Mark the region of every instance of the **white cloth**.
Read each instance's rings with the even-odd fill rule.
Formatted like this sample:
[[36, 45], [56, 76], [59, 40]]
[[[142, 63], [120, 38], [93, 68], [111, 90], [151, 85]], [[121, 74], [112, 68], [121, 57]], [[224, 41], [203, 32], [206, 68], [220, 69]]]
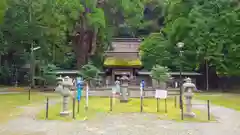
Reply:
[[115, 81], [115, 92], [118, 92], [119, 94], [120, 90], [120, 81], [116, 80], [118, 81]]

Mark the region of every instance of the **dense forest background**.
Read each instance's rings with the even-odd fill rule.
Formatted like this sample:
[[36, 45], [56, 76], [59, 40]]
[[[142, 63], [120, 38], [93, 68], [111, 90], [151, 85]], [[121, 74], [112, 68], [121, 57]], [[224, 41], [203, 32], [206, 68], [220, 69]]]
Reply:
[[[145, 69], [149, 70], [156, 64], [167, 66], [173, 71], [179, 71], [179, 62], [183, 62], [183, 71], [196, 71], [204, 74], [209, 73], [210, 87], [216, 88], [220, 85], [229, 85], [229, 79], [239, 83], [237, 78], [240, 74], [240, 0], [135, 0], [0, 0], [0, 80], [1, 84], [11, 84], [17, 80], [21, 83], [26, 83], [29, 79], [31, 56], [31, 48], [38, 47], [42, 47], [34, 52], [35, 64], [36, 77], [45, 77], [46, 72], [53, 69], [81, 69], [82, 66], [90, 62], [101, 70], [104, 57], [104, 51], [110, 48], [111, 40], [115, 37], [133, 37], [144, 38], [140, 49], [141, 56]], [[184, 42], [183, 55], [181, 60], [179, 56], [179, 51], [176, 45], [179, 42]]]

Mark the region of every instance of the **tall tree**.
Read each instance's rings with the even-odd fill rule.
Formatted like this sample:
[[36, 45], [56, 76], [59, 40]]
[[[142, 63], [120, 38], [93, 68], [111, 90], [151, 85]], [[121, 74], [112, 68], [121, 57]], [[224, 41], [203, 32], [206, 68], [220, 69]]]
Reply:
[[[156, 57], [161, 54], [151, 56], [157, 59], [162, 59], [157, 61], [161, 62], [157, 64], [166, 64], [166, 66], [172, 67], [171, 70], [176, 70], [176, 61], [178, 64], [178, 55], [176, 45], [176, 43], [181, 41], [185, 43], [184, 50], [183, 64], [184, 70], [201, 70], [206, 67], [205, 73], [209, 68], [212, 75], [217, 74], [227, 75], [239, 75], [239, 71], [237, 70], [239, 67], [239, 62], [236, 60], [239, 59], [238, 54], [235, 54], [237, 50], [239, 50], [239, 30], [239, 18], [240, 14], [239, 9], [239, 2], [236, 0], [217, 0], [207, 1], [203, 0], [195, 1], [190, 1], [175, 0], [171, 1], [167, 1], [166, 10], [165, 22], [164, 26], [161, 30], [161, 34], [159, 34], [159, 38], [156, 37], [154, 42], [147, 39], [152, 39], [152, 35], [143, 42], [142, 48], [149, 48], [146, 46], [150, 46], [151, 50], [158, 52], [162, 52], [162, 48], [158, 48], [158, 46], [164, 46], [169, 53], [163, 53], [161, 57], [167, 58], [171, 58], [173, 60], [172, 63], [165, 63], [161, 60], [164, 58]], [[144, 51], [143, 58], [148, 58], [148, 55], [152, 53]], [[156, 45], [156, 41], [161, 39], [160, 45]], [[147, 66], [153, 66], [153, 63]], [[150, 61], [146, 61], [146, 63]]]

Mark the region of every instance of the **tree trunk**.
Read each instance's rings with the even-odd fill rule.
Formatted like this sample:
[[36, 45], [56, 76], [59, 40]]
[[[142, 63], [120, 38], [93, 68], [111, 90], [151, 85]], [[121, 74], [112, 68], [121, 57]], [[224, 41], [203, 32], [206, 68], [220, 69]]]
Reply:
[[[207, 83], [206, 79], [207, 77], [209, 81], [208, 88], [210, 89], [214, 89], [218, 88], [218, 85], [219, 81], [220, 81], [216, 71], [216, 68], [214, 67], [210, 67], [208, 62], [208, 66], [207, 66], [206, 66], [206, 62], [202, 63], [200, 67], [199, 72], [203, 74], [204, 76], [203, 75], [199, 81], [204, 82], [204, 86], [205, 86], [204, 88], [208, 87], [207, 86], [206, 81]], [[203, 84], [201, 84], [202, 89], [203, 88]], [[207, 71], [206, 69], [207, 69], [209, 70]], [[209, 68], [205, 68], [207, 67]], [[208, 73], [208, 77], [207, 75]]]
[[[87, 64], [89, 56], [90, 56], [94, 55], [96, 50], [96, 46], [98, 30], [97, 28], [92, 29], [87, 26], [87, 21], [85, 16], [86, 12], [85, 12], [81, 14], [79, 18], [80, 20], [79, 24], [76, 25], [74, 34], [75, 33], [73, 41], [74, 47], [74, 51], [76, 55], [77, 63], [77, 68], [80, 69], [83, 65]], [[101, 8], [104, 4], [105, 0], [98, 0], [96, 6], [96, 7]]]
[[77, 64], [76, 64], [78, 69], [80, 69], [85, 63], [86, 65], [88, 52], [87, 47], [88, 46], [87, 43], [88, 35], [86, 26], [86, 22], [84, 14], [83, 13], [80, 17], [80, 24], [77, 24], [75, 28], [75, 32], [76, 30], [74, 37], [73, 46], [75, 54], [76, 54]]
[[89, 50], [91, 56], [95, 54], [97, 46], [96, 43], [97, 45], [97, 37], [98, 29], [95, 29], [93, 33], [92, 31], [92, 39], [91, 50]]

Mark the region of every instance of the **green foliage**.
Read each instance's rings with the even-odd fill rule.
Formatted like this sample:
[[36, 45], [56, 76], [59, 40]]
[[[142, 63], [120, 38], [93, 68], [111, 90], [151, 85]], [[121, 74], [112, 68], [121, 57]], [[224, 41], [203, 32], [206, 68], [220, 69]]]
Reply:
[[46, 65], [53, 63], [58, 65], [64, 61], [68, 61], [68, 57], [64, 57], [66, 53], [72, 52], [72, 48], [69, 44], [67, 40], [68, 33], [65, 31], [72, 31], [74, 27], [76, 22], [79, 18], [79, 14], [83, 11], [83, 7], [78, 0], [33, 0], [8, 0], [8, 7], [5, 11], [5, 15], [3, 21], [0, 25], [0, 64], [7, 63], [3, 65], [6, 66], [11, 67], [12, 63], [17, 65], [21, 67], [29, 63], [30, 51], [31, 46], [33, 45], [33, 47], [39, 46], [42, 48], [34, 52], [35, 58], [43, 61]]
[[[0, 63], [5, 66], [3, 69], [10, 67], [15, 64], [21, 67], [29, 62], [30, 46], [41, 46], [40, 50], [34, 52], [35, 57], [45, 63], [45, 65], [51, 64], [60, 65], [69, 69], [74, 68], [76, 61], [76, 55], [66, 56], [66, 54], [73, 53], [75, 48], [73, 48], [71, 40], [83, 18], [86, 19], [86, 30], [92, 31], [97, 35], [96, 42], [96, 53], [89, 59], [94, 62], [93, 65], [99, 68], [103, 65], [104, 55], [104, 51], [109, 49], [112, 37], [138, 37], [146, 36], [141, 46], [141, 57], [144, 67], [150, 70], [155, 64], [167, 66], [174, 71], [179, 70], [179, 64], [182, 63], [184, 71], [189, 71], [198, 70], [207, 61], [210, 67], [214, 68], [219, 75], [239, 75], [240, 43], [239, 37], [240, 33], [240, 25], [239, 21], [240, 15], [239, 0], [210, 0], [212, 1], [200, 0], [196, 1], [168, 0], [108, 0], [102, 1], [100, 5], [98, 0], [14, 0], [0, 0]], [[176, 42], [184, 42], [183, 55], [182, 59], [179, 58], [179, 51], [176, 47]]]
[[6, 82], [9, 78], [11, 76], [10, 73], [11, 72], [9, 67], [5, 66], [0, 66], [0, 80], [3, 80], [1, 81]]
[[87, 17], [89, 25], [96, 28], [105, 28], [105, 17], [104, 12], [103, 10], [99, 8], [95, 8], [90, 14], [89, 13]]
[[108, 1], [107, 1], [104, 7], [105, 16], [107, 24], [110, 27], [113, 34], [113, 36], [127, 36], [134, 37], [136, 34], [137, 29], [140, 28], [141, 22], [142, 18], [143, 20], [144, 12], [144, 2], [140, 0], [122, 0], [114, 1], [110, 0]]
[[3, 18], [5, 14], [5, 9], [6, 11], [7, 5], [6, 0], [1, 0], [0, 3], [0, 24], [3, 20]]
[[155, 64], [166, 65], [171, 65], [169, 64], [173, 62], [173, 59], [171, 59], [171, 55], [169, 51], [169, 46], [167, 46], [166, 42], [161, 33], [153, 33], [146, 38], [144, 40], [141, 44], [140, 49], [140, 55], [142, 56], [141, 58], [143, 62], [145, 70], [146, 69], [151, 70], [152, 68]]
[[93, 65], [92, 63], [89, 63], [85, 65], [81, 68], [80, 73], [83, 78], [88, 81], [93, 80], [98, 77], [99, 72], [100, 72], [98, 68]]
[[[240, 13], [239, 2], [236, 0], [217, 0], [207, 1], [203, 0], [197, 1], [189, 1], [173, 0], [167, 2], [165, 13], [165, 26], [161, 30], [160, 34], [151, 35], [147, 38], [146, 38], [141, 47], [142, 53], [142, 59], [145, 67], [150, 68], [156, 63], [161, 65], [168, 66], [172, 70], [176, 70], [178, 66], [179, 62], [182, 62], [184, 70], [196, 70], [207, 61], [210, 67], [214, 68], [219, 74], [239, 75], [239, 63], [237, 59], [240, 58], [236, 51], [240, 49], [239, 35], [239, 21]], [[180, 61], [179, 58], [179, 50], [177, 50], [176, 45], [179, 41], [185, 43], [182, 61]]]
[[42, 73], [40, 77], [42, 81], [43, 79], [44, 81], [44, 83], [47, 84], [56, 84], [56, 80], [57, 76], [54, 74], [49, 74], [49, 72], [51, 72], [59, 69], [59, 68], [52, 64], [49, 64], [40, 66], [41, 67], [41, 71]]
[[159, 82], [165, 82], [170, 78], [170, 74], [169, 73], [168, 74], [169, 70], [167, 67], [159, 66], [161, 65], [156, 65], [152, 68], [151, 72], [151, 76], [153, 79], [158, 81]]

